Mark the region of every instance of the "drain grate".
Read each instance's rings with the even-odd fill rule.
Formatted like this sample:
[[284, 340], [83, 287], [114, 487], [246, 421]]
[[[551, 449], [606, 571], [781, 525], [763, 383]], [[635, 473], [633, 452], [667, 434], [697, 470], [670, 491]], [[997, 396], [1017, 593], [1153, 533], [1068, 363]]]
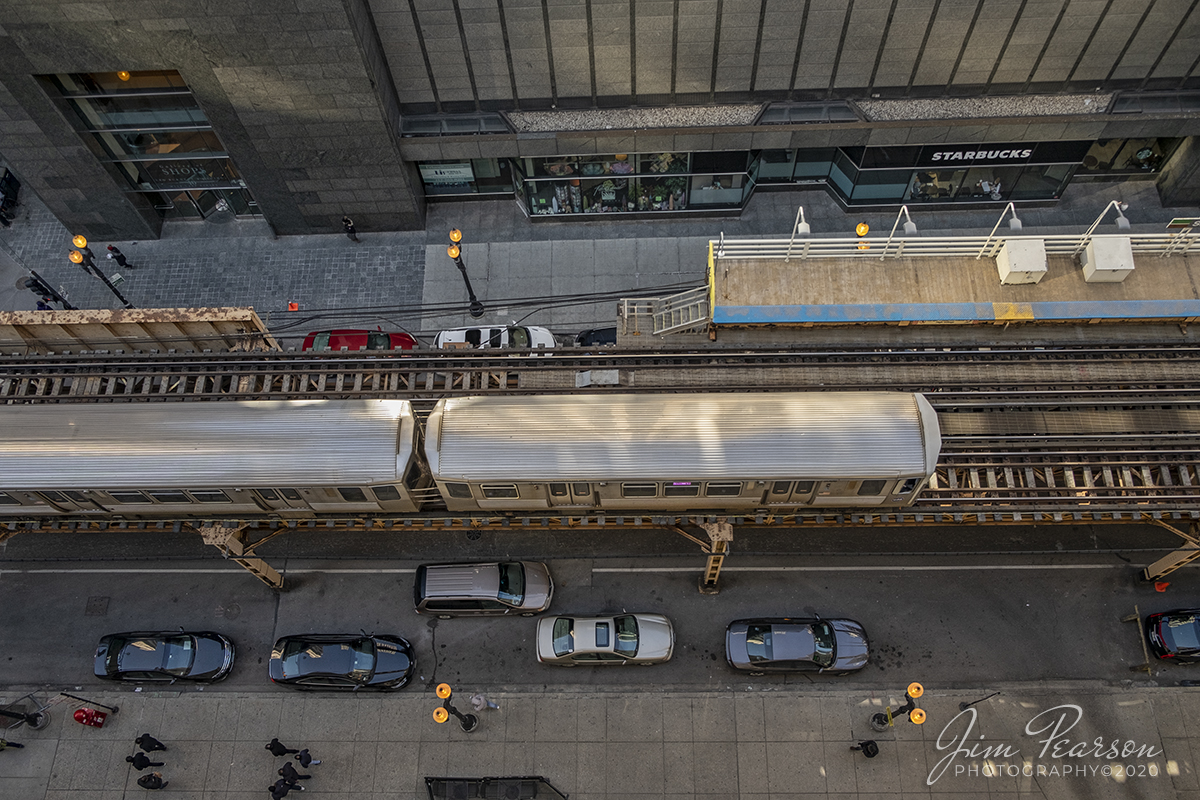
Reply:
[[88, 598], [87, 604], [85, 610], [85, 616], [106, 616], [110, 599], [110, 597], [104, 596], [94, 596]]

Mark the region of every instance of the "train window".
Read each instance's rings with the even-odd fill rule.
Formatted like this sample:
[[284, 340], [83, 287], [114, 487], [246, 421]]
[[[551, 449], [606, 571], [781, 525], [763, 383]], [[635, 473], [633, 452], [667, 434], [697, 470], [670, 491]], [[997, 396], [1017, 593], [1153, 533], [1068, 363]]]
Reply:
[[76, 502], [83, 503], [90, 502], [85, 494], [85, 493], [77, 491], [65, 491], [64, 494], [72, 500]]
[[863, 480], [857, 492], [857, 496], [870, 496], [882, 494], [887, 483], [887, 480]]
[[920, 480], [915, 478], [911, 478], [905, 480], [899, 489], [894, 493], [899, 494], [907, 494], [914, 491]]
[[815, 481], [798, 481], [795, 488], [795, 492], [798, 494], [805, 494], [811, 492], [815, 485]]
[[519, 498], [518, 490], [516, 484], [483, 484], [481, 487], [484, 497], [492, 499], [507, 498]]
[[741, 492], [742, 486], [742, 482], [732, 483], [715, 483], [711, 482], [707, 484], [706, 492], [706, 496], [738, 496]]
[[223, 490], [189, 490], [191, 495], [197, 502], [206, 503], [227, 503], [232, 502]]
[[567, 483], [549, 483], [549, 489], [550, 495], [554, 497], [564, 497], [568, 495]]
[[592, 495], [591, 486], [589, 483], [572, 483], [571, 488], [572, 492], [575, 496], [586, 497]]
[[275, 502], [279, 500], [279, 495], [274, 489], [258, 489], [254, 491], [262, 500], [270, 502]]
[[337, 490], [345, 502], [368, 502], [365, 492], [361, 489], [354, 487], [339, 487]]
[[143, 492], [119, 491], [111, 491], [107, 494], [116, 502], [121, 503], [150, 503], [149, 499]]
[[283, 488], [279, 490], [285, 499], [296, 502], [302, 502], [302, 498], [300, 492], [294, 489], [287, 488]]
[[150, 496], [160, 503], [189, 503], [192, 501], [185, 492], [177, 490], [157, 490], [148, 492]]
[[451, 483], [447, 482], [445, 485], [449, 497], [459, 499], [468, 499], [472, 498], [472, 493], [469, 485], [462, 483]]
[[698, 496], [700, 487], [698, 483], [676, 482], [664, 485], [664, 497], [693, 497]]
[[398, 501], [402, 498], [396, 487], [392, 486], [381, 486], [375, 487], [372, 490], [375, 495], [377, 500], [382, 501]]
[[38, 493], [47, 500], [57, 503], [65, 502], [67, 500], [62, 493], [51, 491], [43, 491]]
[[0, 505], [21, 505], [21, 501], [17, 498], [7, 493], [0, 492]]
[[622, 497], [656, 497], [658, 493], [658, 487], [656, 483], [622, 483]]
[[786, 495], [790, 493], [792, 483], [789, 481], [776, 481], [772, 483], [771, 494], [774, 495]]

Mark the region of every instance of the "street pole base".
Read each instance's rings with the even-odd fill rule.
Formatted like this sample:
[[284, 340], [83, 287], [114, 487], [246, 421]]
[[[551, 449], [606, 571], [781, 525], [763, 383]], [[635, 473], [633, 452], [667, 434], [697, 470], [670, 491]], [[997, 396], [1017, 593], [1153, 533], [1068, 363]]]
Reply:
[[478, 725], [479, 720], [477, 716], [473, 714], [466, 714], [461, 717], [460, 723], [461, 729], [465, 732], [472, 732]]
[[888, 715], [882, 712], [872, 715], [870, 722], [872, 729], [878, 732], [886, 732], [889, 727]]
[[717, 595], [720, 591], [719, 585], [715, 584], [706, 583], [706, 576], [701, 576], [698, 583], [698, 589], [700, 594], [705, 595]]
[[51, 721], [50, 713], [47, 709], [36, 713], [37, 721], [29, 726], [31, 729], [38, 730], [46, 727]]

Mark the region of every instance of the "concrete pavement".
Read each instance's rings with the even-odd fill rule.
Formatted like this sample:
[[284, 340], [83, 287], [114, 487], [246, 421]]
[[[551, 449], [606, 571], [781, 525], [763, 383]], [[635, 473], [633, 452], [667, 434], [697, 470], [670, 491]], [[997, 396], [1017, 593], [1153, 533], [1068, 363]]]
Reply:
[[[930, 715], [921, 727], [901, 718], [887, 733], [873, 733], [867, 720], [886, 705], [898, 706], [903, 697], [842, 690], [822, 680], [809, 691], [761, 691], [749, 677], [739, 691], [673, 694], [634, 692], [539, 692], [489, 695], [501, 709], [485, 712], [478, 730], [466, 735], [453, 721], [439, 726], [430, 715], [438, 703], [430, 687], [415, 685], [393, 695], [333, 695], [290, 692], [222, 693], [219, 689], [88, 694], [96, 701], [121, 706], [102, 729], [85, 727], [68, 718], [75, 704], [55, 706], [50, 725], [39, 731], [20, 729], [7, 734], [27, 747], [0, 752], [0, 800], [120, 800], [152, 796], [135, 784], [138, 775], [125, 760], [140, 733], [150, 732], [168, 746], [159, 769], [170, 784], [161, 796], [181, 800], [246, 800], [264, 797], [282, 762], [263, 748], [274, 735], [290, 747], [307, 747], [324, 763], [310, 767], [309, 797], [413, 799], [426, 797], [424, 777], [542, 776], [574, 799], [735, 798], [742, 800], [834, 800], [1028, 798], [1168, 798], [1186, 800], [1200, 798], [1195, 759], [1200, 736], [1187, 722], [1200, 712], [1200, 695], [1188, 689], [1080, 685], [987, 687], [971, 693], [941, 693], [932, 687], [918, 703]], [[848, 748], [866, 737], [879, 742], [880, 754], [872, 760]], [[1000, 687], [1001, 693], [960, 714], [959, 703], [977, 700]], [[478, 687], [462, 687], [460, 707]]]

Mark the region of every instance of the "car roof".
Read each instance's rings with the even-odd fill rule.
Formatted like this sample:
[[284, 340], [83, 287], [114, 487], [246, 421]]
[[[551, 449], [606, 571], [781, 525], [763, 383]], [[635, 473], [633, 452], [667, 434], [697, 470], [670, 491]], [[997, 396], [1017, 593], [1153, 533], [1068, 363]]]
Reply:
[[446, 564], [425, 565], [424, 597], [428, 598], [461, 597], [495, 599], [499, 591], [500, 571], [498, 562], [488, 563]]
[[[290, 678], [313, 675], [347, 675], [353, 671], [354, 655], [349, 645], [370, 637], [346, 635], [300, 635], [280, 638], [276, 649], [283, 651], [286, 646], [280, 647], [281, 642], [296, 643], [309, 646], [281, 659], [285, 665], [292, 667], [285, 672], [285, 677]], [[319, 646], [320, 650], [315, 650], [310, 646]]]

